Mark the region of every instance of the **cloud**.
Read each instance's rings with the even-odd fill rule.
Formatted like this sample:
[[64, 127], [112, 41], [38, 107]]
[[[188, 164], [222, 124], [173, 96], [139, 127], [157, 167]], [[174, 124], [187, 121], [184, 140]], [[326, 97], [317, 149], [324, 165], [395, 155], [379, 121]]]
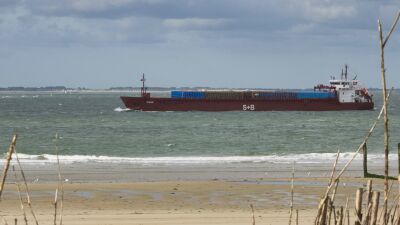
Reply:
[[218, 19], [214, 19], [194, 18], [184, 18], [182, 19], [166, 19], [162, 22], [166, 27], [176, 29], [198, 29], [217, 28], [226, 25], [231, 20], [227, 19], [221, 19], [223, 18]]
[[341, 18], [349, 18], [356, 13], [356, 7], [355, 9], [356, 4], [351, 4], [351, 1], [346, 2], [340, 1], [326, 1], [308, 0], [303, 1], [298, 1], [293, 5], [297, 5], [301, 10], [304, 17], [316, 22], [322, 22], [327, 20], [331, 20]]
[[[184, 41], [188, 42], [201, 40], [212, 43], [216, 37], [224, 38], [228, 41], [238, 39], [251, 41], [258, 40], [266, 42], [280, 38], [301, 39], [308, 39], [313, 36], [323, 37], [328, 40], [339, 41], [343, 32], [351, 34], [358, 31], [366, 31], [375, 32], [376, 18], [389, 12], [394, 12], [397, 6], [395, 1], [327, 0], [177, 0], [32, 0], [2, 0], [0, 4], [0, 9], [7, 9], [0, 16], [0, 40], [4, 43], [10, 44], [39, 45], [57, 45], [61, 46], [80, 45], [115, 45], [141, 43], [167, 43], [171, 41]], [[347, 38], [343, 38], [345, 42], [352, 41]]]
[[0, 1], [0, 8], [4, 7], [8, 7], [15, 6], [21, 3], [21, 0], [4, 0]]
[[[127, 0], [101, 0], [97, 1], [85, 0], [61, 0], [57, 1], [47, 0], [32, 0], [27, 4], [34, 14], [46, 16], [66, 16], [86, 18], [102, 18], [115, 19], [134, 16], [135, 17], [150, 17], [166, 19], [167, 18], [178, 18], [197, 17], [201, 18], [210, 17], [214, 18], [229, 14], [232, 14], [228, 2], [224, 0], [215, 1], [197, 0]], [[221, 9], [225, 7], [225, 12]]]

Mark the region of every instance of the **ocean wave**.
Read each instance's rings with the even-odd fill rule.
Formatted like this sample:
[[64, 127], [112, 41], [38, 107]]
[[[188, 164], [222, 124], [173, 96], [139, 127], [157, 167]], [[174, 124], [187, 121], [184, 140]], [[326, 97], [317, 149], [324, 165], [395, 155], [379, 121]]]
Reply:
[[3, 95], [5, 96], [0, 96], [1, 99], [8, 99], [23, 98], [39, 98], [39, 95], [32, 95], [34, 96], [28, 95]]
[[129, 111], [132, 109], [118, 107], [113, 110], [116, 112], [122, 112]]
[[[218, 164], [241, 163], [263, 163], [286, 164], [290, 164], [294, 162], [298, 164], [329, 163], [333, 163], [336, 157], [336, 153], [309, 153], [305, 154], [272, 155], [262, 156], [187, 156], [165, 157], [122, 157], [106, 156], [84, 155], [59, 155], [60, 162], [64, 164], [77, 163], [121, 163], [143, 165], [158, 165], [177, 165], [181, 164], [185, 165], [192, 164]], [[21, 162], [26, 163], [40, 164], [53, 163], [57, 163], [57, 156], [49, 154], [36, 155], [24, 154], [18, 154], [18, 155]], [[368, 159], [370, 163], [383, 163], [384, 158], [384, 154], [369, 154]], [[342, 153], [340, 156], [339, 163], [344, 163], [351, 159], [354, 155], [354, 153]], [[358, 154], [356, 157], [354, 163], [362, 163], [362, 155]], [[390, 158], [397, 160], [397, 154], [391, 154]]]

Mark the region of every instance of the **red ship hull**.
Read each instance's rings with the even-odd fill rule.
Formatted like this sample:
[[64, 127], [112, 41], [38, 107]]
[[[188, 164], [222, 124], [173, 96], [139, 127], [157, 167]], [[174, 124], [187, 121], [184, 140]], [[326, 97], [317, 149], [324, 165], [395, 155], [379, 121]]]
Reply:
[[347, 103], [341, 103], [336, 99], [314, 99], [292, 100], [271, 100], [259, 99], [237, 100], [227, 100], [223, 99], [219, 100], [213, 99], [183, 99], [163, 98], [141, 97], [133, 97], [121, 96], [121, 99], [127, 108], [134, 110], [145, 111], [330, 111], [353, 110], [372, 110], [374, 106], [373, 102]]

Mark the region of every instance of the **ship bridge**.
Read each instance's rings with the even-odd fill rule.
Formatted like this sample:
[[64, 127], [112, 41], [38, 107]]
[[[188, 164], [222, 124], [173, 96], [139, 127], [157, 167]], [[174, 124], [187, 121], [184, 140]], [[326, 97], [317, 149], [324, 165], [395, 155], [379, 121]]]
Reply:
[[346, 89], [351, 88], [349, 89], [355, 88], [355, 89], [359, 88], [363, 88], [360, 85], [359, 81], [354, 79], [355, 80], [344, 80], [334, 79], [329, 81], [330, 86], [335, 87], [335, 90]]
[[348, 67], [346, 64], [345, 67], [341, 74], [341, 79], [337, 79], [333, 76], [330, 81], [329, 79], [330, 89], [331, 89], [335, 90], [338, 96], [338, 98], [339, 102], [343, 103], [356, 102], [371, 102], [372, 98], [369, 94], [367, 89], [361, 86], [360, 82], [356, 79], [358, 77], [356, 76], [351, 80], [348, 79], [348, 72], [347, 74]]

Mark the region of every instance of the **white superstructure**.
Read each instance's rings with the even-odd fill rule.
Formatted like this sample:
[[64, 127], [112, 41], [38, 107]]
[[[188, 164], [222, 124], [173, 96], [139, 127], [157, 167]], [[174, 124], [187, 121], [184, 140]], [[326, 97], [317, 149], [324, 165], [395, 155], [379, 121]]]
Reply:
[[348, 67], [349, 66], [345, 65], [344, 72], [342, 69], [341, 79], [336, 79], [334, 76], [329, 82], [329, 86], [320, 85], [315, 88], [320, 89], [327, 89], [330, 91], [335, 91], [338, 97], [338, 101], [342, 103], [346, 103], [367, 102], [371, 102], [372, 98], [369, 94], [367, 89], [361, 85], [359, 81], [355, 77], [349, 81], [347, 71]]

